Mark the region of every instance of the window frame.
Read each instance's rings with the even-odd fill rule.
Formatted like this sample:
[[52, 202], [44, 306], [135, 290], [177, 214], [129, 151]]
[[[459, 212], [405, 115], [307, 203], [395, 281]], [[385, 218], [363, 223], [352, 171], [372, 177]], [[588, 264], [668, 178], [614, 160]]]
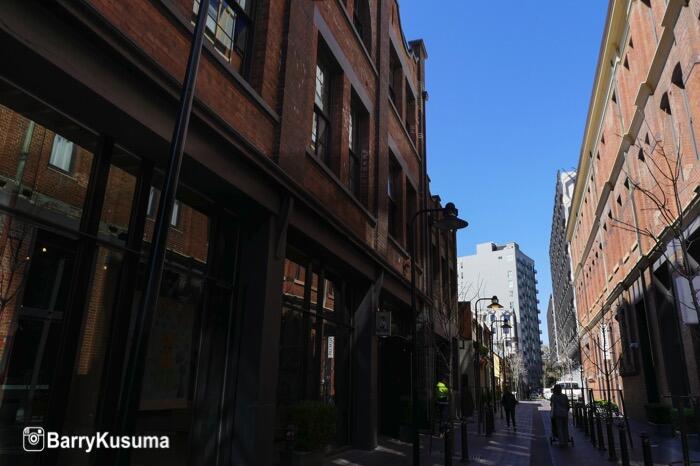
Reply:
[[[67, 174], [73, 174], [74, 161], [77, 150], [74, 142], [55, 132], [53, 138], [51, 151], [49, 157], [48, 165], [53, 168]], [[67, 167], [57, 164], [61, 161], [55, 159], [59, 156], [57, 147], [60, 143], [63, 147], [63, 151], [60, 155], [62, 159], [67, 159]], [[66, 156], [66, 151], [69, 152]], [[70, 148], [68, 151], [65, 149]]]
[[[319, 49], [315, 71], [314, 88], [314, 105], [313, 109], [311, 139], [309, 146], [312, 153], [318, 159], [330, 167], [330, 152], [332, 121], [330, 111], [332, 104], [332, 99], [331, 92], [333, 77], [331, 71], [331, 67], [323, 53]], [[323, 133], [319, 136], [320, 122], [324, 124]], [[322, 77], [320, 93], [319, 92], [319, 74]]]
[[[249, 53], [254, 22], [253, 17], [255, 0], [211, 0], [207, 17], [204, 36], [212, 43], [214, 49], [229, 63], [234, 63], [233, 55], [234, 51], [240, 58], [239, 71], [245, 70]], [[200, 0], [192, 0], [192, 24], [195, 24], [200, 4]], [[228, 14], [230, 21], [230, 33], [221, 20], [224, 14]], [[224, 38], [228, 40], [228, 44], [224, 44]], [[214, 8], [216, 13], [211, 14]]]

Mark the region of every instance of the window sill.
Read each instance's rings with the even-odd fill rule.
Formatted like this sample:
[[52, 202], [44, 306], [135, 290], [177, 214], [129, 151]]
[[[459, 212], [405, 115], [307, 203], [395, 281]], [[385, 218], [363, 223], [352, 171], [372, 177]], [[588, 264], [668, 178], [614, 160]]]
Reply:
[[419, 160], [421, 160], [421, 156], [417, 148], [415, 143], [411, 137], [409, 132], [405, 125], [405, 123], [401, 117], [399, 112], [390, 96], [389, 98], [390, 106], [393, 110], [395, 115], [396, 116], [405, 135], [410, 144]]
[[397, 248], [397, 250], [406, 258], [410, 258], [411, 256], [410, 255], [398, 241], [390, 234], [388, 234], [389, 241], [391, 242], [393, 246]]
[[372, 227], [376, 227], [377, 219], [370, 212], [349, 190], [341, 181], [338, 177], [326, 164], [322, 162], [313, 154], [307, 149], [306, 152], [307, 157], [311, 159], [346, 195], [365, 215], [368, 219]]
[[350, 15], [342, 0], [337, 0], [337, 3], [343, 13], [348, 25], [354, 33], [355, 38], [363, 51], [366, 58], [376, 76], [378, 76], [378, 71], [369, 51], [366, 46], [354, 24]]
[[79, 182], [78, 177], [76, 176], [72, 173], [68, 171], [64, 170], [49, 163], [48, 165], [47, 163], [47, 169], [54, 172], [59, 174], [76, 182]]

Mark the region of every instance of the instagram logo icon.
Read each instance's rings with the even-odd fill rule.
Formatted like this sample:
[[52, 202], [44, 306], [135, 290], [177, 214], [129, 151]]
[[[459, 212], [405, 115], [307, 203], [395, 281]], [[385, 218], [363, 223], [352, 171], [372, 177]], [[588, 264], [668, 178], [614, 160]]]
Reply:
[[28, 452], [39, 452], [44, 450], [45, 446], [45, 432], [43, 428], [39, 427], [25, 427], [23, 431], [23, 449]]

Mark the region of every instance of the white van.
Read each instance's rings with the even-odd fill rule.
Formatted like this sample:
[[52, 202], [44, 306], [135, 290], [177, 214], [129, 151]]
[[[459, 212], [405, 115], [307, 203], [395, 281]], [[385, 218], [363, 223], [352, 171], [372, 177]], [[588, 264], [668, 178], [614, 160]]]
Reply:
[[582, 393], [581, 388], [579, 383], [574, 381], [569, 380], [565, 381], [562, 380], [557, 382], [550, 387], [543, 390], [543, 397], [547, 400], [551, 399], [552, 391], [555, 385], [560, 385], [562, 388], [562, 393], [566, 394], [570, 400], [582, 400]]

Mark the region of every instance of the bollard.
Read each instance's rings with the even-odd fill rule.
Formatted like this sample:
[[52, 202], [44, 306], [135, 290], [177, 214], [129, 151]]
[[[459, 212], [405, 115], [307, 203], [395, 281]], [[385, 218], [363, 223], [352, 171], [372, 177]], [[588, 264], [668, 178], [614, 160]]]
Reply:
[[493, 411], [490, 405], [487, 405], [486, 415], [485, 422], [485, 435], [490, 437], [494, 430], [494, 422]]
[[606, 449], [605, 446], [603, 435], [602, 423], [601, 421], [600, 414], [596, 411], [595, 416], [596, 420], [597, 440], [598, 449], [603, 451]]
[[467, 432], [467, 425], [466, 421], [462, 418], [461, 427], [461, 463], [465, 463], [469, 462], [468, 443]]
[[452, 466], [453, 448], [453, 429], [451, 425], [448, 425], [445, 431], [444, 438], [444, 466]]
[[611, 416], [607, 416], [606, 425], [607, 436], [608, 452], [608, 457], [609, 461], [617, 461], [616, 451], [615, 447], [612, 420]]
[[629, 452], [628, 452], [626, 432], [625, 431], [625, 427], [623, 423], [618, 426], [619, 430], [620, 454], [621, 466], [630, 466]]
[[683, 458], [683, 466], [690, 466], [691, 464], [687, 434], [686, 427], [685, 418], [684, 405], [679, 399], [677, 408], [678, 414], [681, 442], [681, 446]]
[[651, 449], [648, 436], [645, 432], [640, 434], [643, 452], [643, 460], [644, 466], [654, 466], [653, 463]]

